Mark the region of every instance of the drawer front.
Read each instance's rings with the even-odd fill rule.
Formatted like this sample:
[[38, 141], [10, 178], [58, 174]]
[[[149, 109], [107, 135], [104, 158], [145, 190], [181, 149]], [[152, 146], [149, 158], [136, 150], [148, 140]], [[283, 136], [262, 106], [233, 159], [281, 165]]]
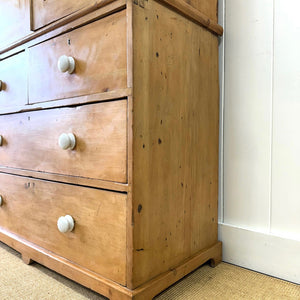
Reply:
[[[54, 109], [7, 115], [0, 116], [0, 124], [2, 139], [2, 145], [0, 149], [0, 165], [9, 167], [67, 175], [106, 180], [125, 183], [127, 179], [126, 170], [126, 142], [127, 131], [126, 127], [127, 113], [127, 100], [121, 100], [80, 106], [71, 108]], [[58, 143], [59, 139], [63, 133], [75, 135], [76, 145], [73, 151], [69, 148], [65, 150], [60, 147]]]
[[93, 0], [78, 0], [74, 1], [66, 0], [32, 0], [32, 30], [36, 30], [46, 25], [62, 18], [77, 11], [78, 10], [91, 5], [96, 2]]
[[[120, 283], [125, 285], [126, 251], [126, 195], [124, 194], [51, 182], [36, 180], [30, 178], [0, 174], [0, 194], [2, 198], [2, 204], [0, 208], [0, 226], [44, 248], [95, 272]], [[74, 228], [71, 232], [61, 233], [58, 229], [57, 224], [58, 218], [69, 214], [75, 222]]]
[[21, 106], [27, 104], [27, 58], [24, 52], [0, 61], [0, 78], [1, 82], [0, 99], [0, 109], [10, 107]]
[[30, 32], [30, 15], [29, 0], [20, 0], [16, 1], [8, 0], [1, 0], [0, 9], [0, 27], [1, 33], [0, 44], [0, 48], [7, 46], [13, 42], [14, 42], [29, 34]]
[[[126, 36], [126, 19], [125, 10], [112, 15], [52, 39], [45, 42], [29, 48], [29, 60], [30, 64], [29, 75], [29, 102], [34, 103], [87, 95], [97, 93], [101, 93], [122, 88], [126, 88], [127, 84]], [[64, 73], [58, 69], [59, 57], [64, 56], [75, 58], [75, 69], [70, 75], [68, 71]]]

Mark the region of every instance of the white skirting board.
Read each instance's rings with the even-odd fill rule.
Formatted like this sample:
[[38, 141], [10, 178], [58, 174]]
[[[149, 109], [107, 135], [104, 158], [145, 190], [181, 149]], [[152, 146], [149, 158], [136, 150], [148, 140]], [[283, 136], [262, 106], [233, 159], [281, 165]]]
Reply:
[[232, 225], [220, 223], [219, 226], [219, 240], [223, 242], [223, 261], [276, 277], [296, 283], [300, 285], [300, 241], [294, 240], [273, 235], [241, 228]]

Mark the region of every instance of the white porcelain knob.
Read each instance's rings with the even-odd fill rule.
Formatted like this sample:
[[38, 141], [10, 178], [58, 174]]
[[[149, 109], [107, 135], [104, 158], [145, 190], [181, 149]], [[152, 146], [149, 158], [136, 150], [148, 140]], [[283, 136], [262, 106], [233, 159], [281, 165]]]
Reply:
[[63, 233], [70, 232], [73, 230], [74, 226], [74, 220], [71, 215], [60, 216], [57, 222], [57, 226], [59, 231]]
[[0, 198], [0, 207], [3, 203], [3, 199], [1, 195]]
[[59, 138], [58, 143], [61, 149], [62, 148], [64, 150], [70, 149], [71, 151], [76, 145], [76, 139], [74, 134], [72, 133], [64, 133], [59, 136]]
[[63, 55], [59, 57], [58, 62], [58, 68], [60, 72], [65, 73], [63, 72], [68, 72], [70, 75], [75, 69], [75, 62], [74, 58], [70, 56]]
[[2, 146], [3, 140], [3, 138], [1, 134], [0, 136], [0, 146]]

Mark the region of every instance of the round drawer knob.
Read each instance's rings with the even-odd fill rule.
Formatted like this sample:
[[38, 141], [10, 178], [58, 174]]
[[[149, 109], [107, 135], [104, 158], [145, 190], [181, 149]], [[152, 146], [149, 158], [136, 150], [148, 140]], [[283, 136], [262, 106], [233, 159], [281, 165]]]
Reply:
[[58, 218], [57, 224], [58, 230], [63, 233], [70, 232], [73, 230], [74, 226], [74, 219], [69, 215], [65, 215], [67, 216], [62, 216]]
[[58, 143], [61, 149], [62, 148], [64, 150], [70, 149], [71, 151], [76, 145], [76, 139], [74, 134], [72, 133], [64, 133], [59, 136], [59, 138]]
[[0, 136], [0, 146], [2, 146], [3, 142], [3, 138], [1, 134]]
[[0, 196], [0, 207], [3, 203], [3, 199], [1, 195]]
[[68, 72], [70, 74], [74, 71], [75, 67], [75, 62], [74, 58], [70, 56], [63, 55], [59, 57], [58, 62], [58, 67], [59, 71], [63, 73]]

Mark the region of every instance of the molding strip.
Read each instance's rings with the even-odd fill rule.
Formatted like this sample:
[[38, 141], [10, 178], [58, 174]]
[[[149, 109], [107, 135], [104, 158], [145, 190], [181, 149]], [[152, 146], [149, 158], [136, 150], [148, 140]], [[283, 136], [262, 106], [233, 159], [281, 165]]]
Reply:
[[156, 0], [156, 1], [167, 4], [168, 5], [180, 12], [187, 17], [190, 18], [217, 35], [223, 35], [223, 28], [219, 24], [212, 20], [207, 16], [193, 7], [187, 3], [181, 0]]
[[223, 261], [266, 274], [285, 280], [300, 284], [300, 241], [289, 237], [283, 237], [263, 232], [256, 231], [253, 229], [247, 229], [228, 224], [219, 223], [219, 238], [223, 243]]

